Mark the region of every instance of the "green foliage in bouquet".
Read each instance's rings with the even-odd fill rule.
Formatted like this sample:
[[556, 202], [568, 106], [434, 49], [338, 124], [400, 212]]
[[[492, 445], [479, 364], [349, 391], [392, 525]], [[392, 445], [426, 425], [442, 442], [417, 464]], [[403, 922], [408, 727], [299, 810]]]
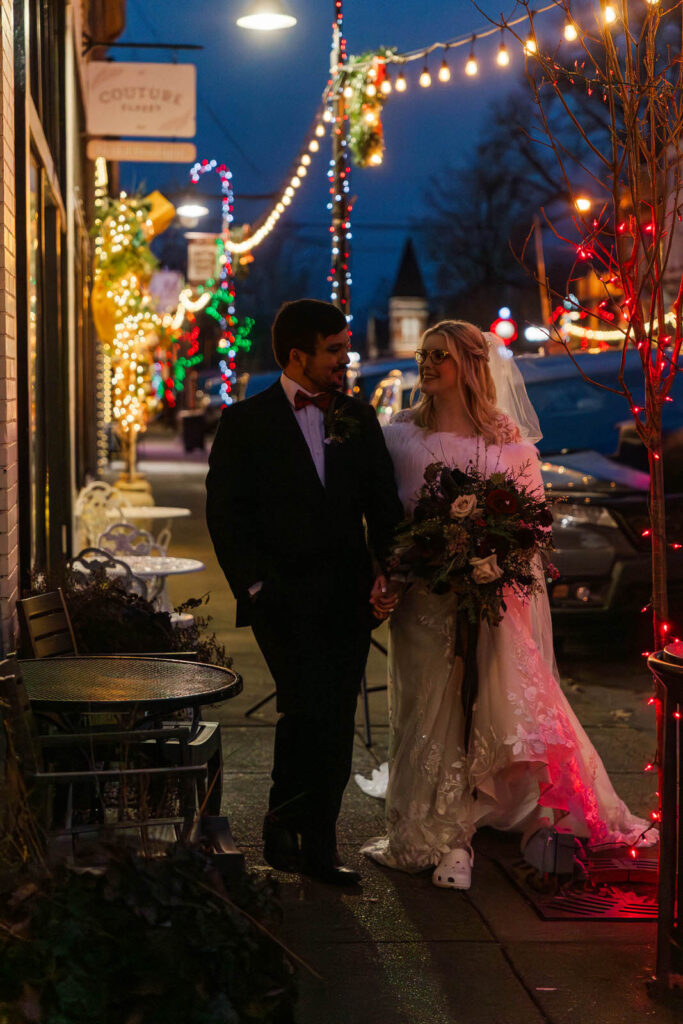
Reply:
[[528, 465], [516, 472], [504, 471], [485, 477], [471, 464], [465, 471], [436, 462], [427, 466], [412, 517], [399, 526], [389, 566], [392, 576], [410, 581], [423, 580], [431, 592], [438, 594], [455, 593], [458, 599], [458, 611], [466, 614], [470, 622], [475, 623], [483, 619], [493, 625], [500, 623], [505, 608], [504, 591], [511, 590], [525, 598], [539, 591], [542, 583], [532, 564], [538, 552], [552, 550], [551, 532], [552, 516], [544, 497], [531, 493], [523, 483]]
[[290, 961], [269, 931], [282, 917], [272, 880], [245, 875], [228, 888], [201, 851], [177, 845], [165, 856], [145, 860], [122, 847], [111, 847], [105, 867], [78, 869], [61, 866], [50, 874], [42, 872], [2, 899], [0, 906], [0, 1020], [4, 1024], [94, 1024], [247, 1024], [290, 1024], [296, 984]]

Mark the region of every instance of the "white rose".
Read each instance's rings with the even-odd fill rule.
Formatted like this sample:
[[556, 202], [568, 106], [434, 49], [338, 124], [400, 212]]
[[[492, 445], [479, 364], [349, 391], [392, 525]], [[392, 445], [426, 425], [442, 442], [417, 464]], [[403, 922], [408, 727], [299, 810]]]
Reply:
[[472, 576], [473, 580], [478, 584], [483, 584], [491, 582], [501, 577], [503, 573], [497, 562], [497, 556], [495, 553], [483, 558], [470, 559], [470, 563], [473, 567]]
[[451, 517], [457, 519], [463, 519], [471, 515], [477, 507], [477, 500], [474, 494], [460, 495], [451, 505], [450, 510]]

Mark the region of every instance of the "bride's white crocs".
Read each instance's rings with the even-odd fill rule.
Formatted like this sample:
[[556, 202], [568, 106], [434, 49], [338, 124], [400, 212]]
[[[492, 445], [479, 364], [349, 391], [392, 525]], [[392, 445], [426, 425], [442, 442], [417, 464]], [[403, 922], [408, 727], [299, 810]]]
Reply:
[[432, 877], [433, 884], [439, 887], [467, 890], [471, 887], [471, 878], [474, 856], [469, 846], [467, 849], [461, 848], [454, 849], [445, 854], [434, 871]]
[[388, 762], [383, 762], [380, 766], [372, 771], [371, 778], [367, 779], [358, 773], [354, 777], [356, 783], [362, 791], [368, 795], [382, 799], [386, 798], [389, 774], [389, 767]]

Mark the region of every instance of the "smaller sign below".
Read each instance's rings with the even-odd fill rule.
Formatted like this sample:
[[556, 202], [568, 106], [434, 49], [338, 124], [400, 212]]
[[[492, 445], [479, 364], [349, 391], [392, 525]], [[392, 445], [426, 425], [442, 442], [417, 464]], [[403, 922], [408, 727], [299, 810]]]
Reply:
[[190, 163], [196, 160], [196, 147], [193, 143], [173, 142], [111, 140], [95, 138], [88, 141], [86, 150], [88, 159], [95, 160], [98, 156], [108, 160], [122, 162], [167, 162]]
[[190, 284], [202, 284], [211, 279], [215, 279], [219, 272], [217, 236], [197, 232], [196, 235], [204, 235], [204, 237], [192, 237], [188, 232], [187, 267], [187, 279]]

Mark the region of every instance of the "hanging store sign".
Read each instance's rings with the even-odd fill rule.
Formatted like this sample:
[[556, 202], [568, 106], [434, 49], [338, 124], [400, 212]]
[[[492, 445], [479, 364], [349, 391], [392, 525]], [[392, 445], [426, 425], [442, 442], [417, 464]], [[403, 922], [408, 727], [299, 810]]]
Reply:
[[192, 138], [196, 131], [196, 67], [190, 64], [176, 64], [109, 62], [92, 62], [87, 65], [87, 132], [93, 136], [134, 136]]

